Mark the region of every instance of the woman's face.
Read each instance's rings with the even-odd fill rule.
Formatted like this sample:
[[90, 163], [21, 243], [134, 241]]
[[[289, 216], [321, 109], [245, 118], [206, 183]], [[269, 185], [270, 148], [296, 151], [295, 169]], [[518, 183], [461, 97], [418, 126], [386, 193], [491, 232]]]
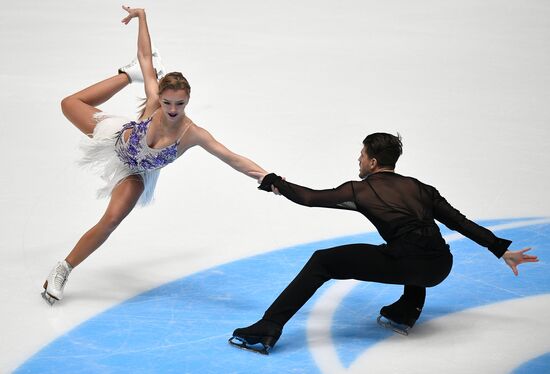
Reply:
[[182, 120], [185, 115], [185, 108], [189, 100], [189, 96], [185, 90], [166, 89], [160, 96], [160, 104], [163, 111], [167, 120], [172, 121]]

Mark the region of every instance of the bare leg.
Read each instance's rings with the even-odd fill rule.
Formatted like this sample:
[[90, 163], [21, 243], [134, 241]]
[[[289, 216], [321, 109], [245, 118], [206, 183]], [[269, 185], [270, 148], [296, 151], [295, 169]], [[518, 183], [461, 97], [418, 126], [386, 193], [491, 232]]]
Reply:
[[61, 103], [62, 110], [65, 116], [81, 131], [86, 135], [91, 135], [95, 126], [95, 121], [92, 115], [101, 111], [95, 107], [110, 99], [114, 95], [129, 84], [128, 76], [125, 74], [118, 74], [86, 88], [63, 99]]
[[140, 176], [130, 176], [117, 185], [113, 190], [110, 202], [104, 214], [97, 224], [84, 234], [73, 249], [65, 259], [72, 267], [76, 267], [105, 242], [105, 241], [121, 222], [130, 212], [134, 207], [144, 189], [143, 182]]

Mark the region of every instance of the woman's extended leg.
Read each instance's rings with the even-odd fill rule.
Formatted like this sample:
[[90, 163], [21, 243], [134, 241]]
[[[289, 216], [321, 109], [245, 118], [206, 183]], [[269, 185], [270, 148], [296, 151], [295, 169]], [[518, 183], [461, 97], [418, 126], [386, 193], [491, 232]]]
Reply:
[[95, 107], [110, 99], [114, 95], [129, 84], [129, 80], [126, 74], [122, 73], [106, 79], [75, 93], [63, 99], [61, 103], [62, 110], [65, 116], [82, 132], [88, 136], [92, 134], [96, 123], [93, 117], [95, 113], [101, 111]]
[[63, 298], [63, 291], [68, 276], [73, 268], [81, 263], [103, 243], [135, 206], [144, 189], [143, 182], [140, 176], [130, 176], [125, 179], [113, 189], [111, 199], [105, 212], [97, 224], [84, 234], [66, 258], [65, 261], [59, 262], [50, 273], [44, 285], [45, 291], [41, 294], [47, 302], [51, 304]]
[[77, 266], [105, 242], [105, 241], [134, 207], [139, 199], [143, 190], [143, 182], [140, 176], [129, 176], [113, 189], [111, 199], [105, 212], [97, 224], [84, 234], [69, 254], [65, 259], [73, 268]]

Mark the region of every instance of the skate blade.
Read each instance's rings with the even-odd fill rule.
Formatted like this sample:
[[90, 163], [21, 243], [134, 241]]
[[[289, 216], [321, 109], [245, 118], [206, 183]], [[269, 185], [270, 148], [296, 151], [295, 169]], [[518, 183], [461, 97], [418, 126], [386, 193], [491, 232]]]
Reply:
[[58, 301], [59, 300], [50, 295], [44, 290], [41, 294], [43, 299], [51, 306], [53, 306], [56, 301]]
[[[252, 345], [248, 344], [245, 340], [238, 337], [232, 336], [228, 341], [230, 344], [238, 348], [256, 353], [262, 354], [265, 355], [269, 355], [269, 351], [271, 347], [267, 346], [264, 345], [260, 343]], [[263, 348], [256, 347], [259, 345], [263, 346], [261, 347]]]
[[377, 323], [381, 326], [385, 328], [391, 329], [393, 331], [399, 334], [406, 336], [408, 336], [410, 328], [409, 326], [397, 323], [392, 321], [381, 315], [377, 318]]

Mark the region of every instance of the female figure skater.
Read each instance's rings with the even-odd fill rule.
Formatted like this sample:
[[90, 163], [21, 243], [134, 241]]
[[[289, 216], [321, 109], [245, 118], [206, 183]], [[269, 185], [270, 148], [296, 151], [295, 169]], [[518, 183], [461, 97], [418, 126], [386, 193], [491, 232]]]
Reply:
[[373, 223], [387, 244], [378, 245], [354, 244], [316, 251], [300, 272], [265, 312], [262, 319], [251, 326], [236, 329], [229, 341], [234, 345], [267, 354], [280, 337], [283, 327], [290, 319], [313, 295], [320, 286], [330, 279], [354, 279], [373, 282], [404, 285], [404, 293], [398, 301], [381, 309], [378, 323], [406, 336], [420, 315], [426, 296], [426, 287], [436, 286], [446, 278], [452, 268], [452, 256], [436, 224], [435, 219], [489, 250], [498, 258], [502, 258], [517, 276], [519, 264], [538, 261], [537, 257], [525, 254], [530, 248], [514, 251], [507, 250], [512, 241], [497, 237], [490, 231], [469, 220], [445, 200], [436, 189], [413, 178], [399, 175], [394, 170], [397, 161], [402, 152], [401, 138], [385, 133], [374, 133], [364, 139], [359, 162], [361, 182], [349, 181], [334, 189], [324, 190], [314, 190], [287, 182], [275, 174], [266, 174], [259, 188], [269, 192], [274, 185], [279, 193], [295, 203], [312, 207], [322, 207], [353, 210], [361, 213]]
[[[190, 85], [180, 72], [167, 73], [158, 83], [153, 63], [159, 60], [153, 53], [144, 9], [122, 7], [129, 14], [121, 21], [126, 25], [134, 18], [138, 18], [138, 59], [142, 75], [130, 71], [138, 66], [127, 66], [117, 75], [97, 83], [62, 100], [61, 104], [64, 115], [84, 134], [91, 136], [89, 143], [84, 146], [85, 155], [80, 163], [102, 170], [102, 176], [108, 184], [98, 192], [100, 196], [110, 196], [110, 201], [104, 214], [94, 226], [84, 234], [66, 258], [54, 267], [45, 281], [42, 296], [50, 305], [63, 298], [63, 292], [69, 273], [99, 247], [138, 203], [143, 205], [151, 201], [160, 169], [175, 160], [190, 148], [198, 145], [238, 171], [259, 181], [267, 172], [252, 161], [229, 150], [204, 129], [196, 125], [184, 112], [190, 97]], [[143, 79], [146, 96], [143, 112], [137, 122], [103, 113], [97, 107], [125, 87], [131, 80], [138, 81]], [[157, 72], [163, 69], [157, 65]]]

